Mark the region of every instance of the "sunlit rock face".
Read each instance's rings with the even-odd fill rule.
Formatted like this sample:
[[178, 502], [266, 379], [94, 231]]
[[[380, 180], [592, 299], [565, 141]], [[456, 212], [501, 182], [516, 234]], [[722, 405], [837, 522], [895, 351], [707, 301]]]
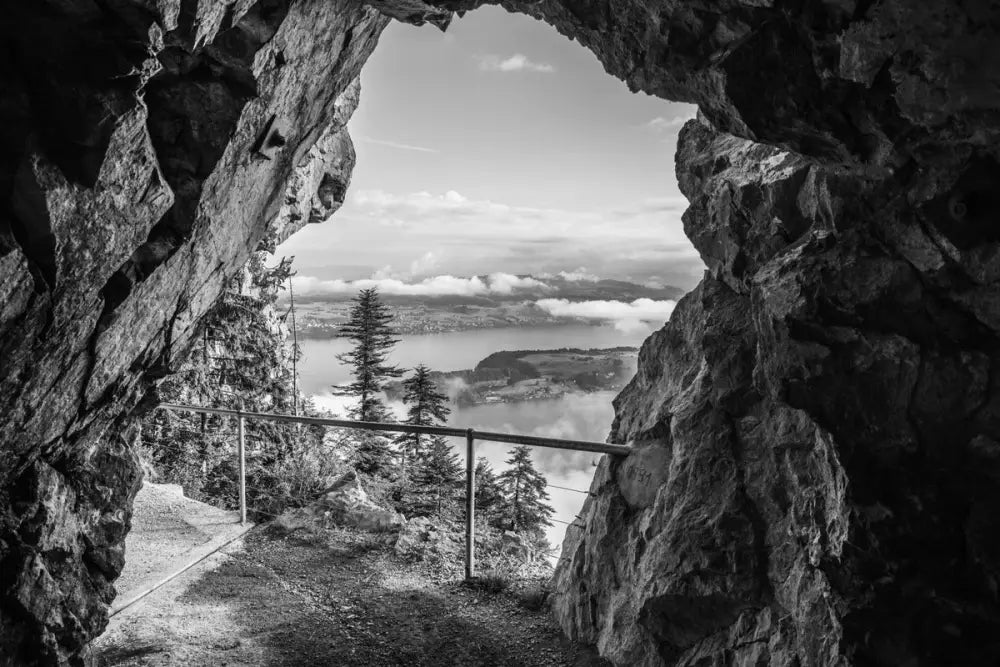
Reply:
[[42, 0], [5, 6], [0, 33], [0, 352], [0, 664], [81, 663], [87, 642], [103, 629], [119, 569], [139, 472], [130, 445], [128, 414], [155, 379], [173, 369], [223, 286], [259, 244], [287, 234], [343, 201], [354, 153], [343, 127], [357, 102], [357, 77], [388, 18], [349, 0], [180, 1], [123, 0], [111, 2]]
[[[901, 0], [543, 0], [501, 5], [540, 18], [587, 47], [634, 90], [699, 104], [703, 115], [682, 132], [677, 171], [691, 204], [685, 225], [710, 271], [642, 350], [638, 375], [617, 400], [612, 440], [635, 444], [635, 458], [601, 465], [585, 510], [585, 528], [570, 533], [557, 574], [556, 614], [569, 635], [593, 643], [618, 665], [993, 665], [1000, 659], [996, 577], [1000, 576], [1000, 375], [992, 368], [1000, 352], [998, 134], [1000, 122], [1000, 7], [988, 0], [915, 3]], [[137, 482], [128, 415], [156, 378], [174, 368], [223, 285], [253, 251], [336, 209], [344, 196], [354, 156], [343, 126], [357, 101], [355, 79], [389, 18], [446, 27], [454, 11], [474, 9], [480, 0], [258, 0], [41, 0], [8, 4], [0, 28], [0, 616], [0, 658], [16, 663], [82, 663], [87, 641], [103, 629]]]

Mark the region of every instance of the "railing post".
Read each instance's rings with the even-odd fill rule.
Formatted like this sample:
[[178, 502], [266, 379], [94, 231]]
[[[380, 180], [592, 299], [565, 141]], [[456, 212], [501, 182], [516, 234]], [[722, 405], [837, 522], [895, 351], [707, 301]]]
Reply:
[[467, 429], [467, 462], [466, 481], [467, 503], [466, 532], [465, 579], [470, 580], [475, 576], [475, 540], [474, 536], [475, 522], [475, 476], [474, 433], [472, 429]]
[[238, 483], [239, 495], [240, 517], [241, 524], [245, 526], [247, 519], [246, 488], [245, 438], [245, 418], [241, 413], [238, 417], [238, 472], [239, 478]]

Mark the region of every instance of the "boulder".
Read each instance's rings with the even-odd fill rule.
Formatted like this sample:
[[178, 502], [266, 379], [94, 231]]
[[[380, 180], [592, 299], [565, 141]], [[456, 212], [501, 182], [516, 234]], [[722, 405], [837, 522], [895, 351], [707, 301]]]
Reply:
[[273, 527], [289, 533], [301, 528], [330, 527], [350, 528], [371, 532], [390, 532], [396, 530], [405, 524], [405, 518], [393, 510], [384, 508], [370, 500], [354, 470], [345, 474], [323, 492], [319, 498], [307, 507], [290, 509], [272, 522]]
[[534, 561], [534, 551], [523, 535], [513, 531], [504, 531], [501, 537], [501, 554], [512, 556], [521, 561], [530, 562]]
[[460, 550], [456, 537], [447, 530], [443, 530], [426, 517], [417, 517], [410, 520], [400, 529], [394, 549], [398, 556], [415, 560], [423, 560], [430, 556], [439, 556], [444, 555], [457, 556]]
[[350, 471], [332, 486], [325, 490], [320, 498], [312, 507], [313, 512], [323, 515], [327, 523], [341, 527], [349, 527], [372, 532], [385, 532], [397, 529], [405, 524], [405, 518], [393, 510], [384, 508], [371, 501], [362, 486], [356, 472]]

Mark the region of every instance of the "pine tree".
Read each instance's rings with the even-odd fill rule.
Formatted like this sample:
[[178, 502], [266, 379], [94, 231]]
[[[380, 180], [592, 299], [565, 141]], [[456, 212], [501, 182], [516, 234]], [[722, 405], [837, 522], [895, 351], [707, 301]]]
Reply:
[[539, 533], [544, 525], [548, 524], [554, 509], [543, 501], [549, 498], [545, 489], [547, 482], [545, 477], [535, 469], [531, 460], [530, 449], [526, 446], [516, 446], [510, 453], [511, 457], [505, 462], [511, 467], [503, 471], [498, 478], [504, 496], [501, 511], [501, 523], [503, 528], [513, 531]]
[[346, 387], [347, 393], [358, 397], [360, 403], [350, 411], [350, 417], [363, 421], [384, 421], [389, 417], [388, 412], [380, 397], [386, 379], [401, 376], [403, 370], [387, 363], [388, 354], [397, 342], [396, 333], [389, 325], [393, 317], [387, 306], [380, 300], [376, 287], [361, 291], [354, 301], [348, 321], [338, 329], [337, 336], [354, 342], [353, 350], [336, 356], [338, 360], [353, 367], [352, 373], [355, 380]]
[[417, 500], [410, 504], [417, 515], [447, 515], [456, 498], [457, 493], [463, 483], [462, 467], [457, 456], [444, 438], [435, 436], [431, 440], [429, 448], [419, 460], [412, 476], [413, 490]]
[[[402, 402], [409, 406], [404, 423], [421, 426], [441, 425], [447, 422], [447, 418], [451, 411], [447, 405], [448, 397], [437, 390], [437, 386], [430, 377], [430, 369], [421, 363], [414, 370], [412, 375], [403, 382], [404, 393]], [[424, 453], [424, 446], [429, 440], [429, 436], [415, 433], [401, 435], [394, 440], [401, 450], [404, 461], [418, 461]]]

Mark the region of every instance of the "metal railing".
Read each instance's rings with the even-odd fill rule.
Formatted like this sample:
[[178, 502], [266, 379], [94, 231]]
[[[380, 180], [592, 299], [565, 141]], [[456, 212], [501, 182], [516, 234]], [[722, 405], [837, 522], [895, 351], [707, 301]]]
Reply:
[[245, 419], [346, 428], [370, 431], [425, 434], [466, 438], [466, 496], [467, 502], [466, 525], [465, 573], [466, 579], [475, 577], [474, 531], [475, 527], [475, 460], [474, 449], [476, 440], [625, 456], [630, 455], [631, 447], [624, 445], [493, 432], [438, 426], [419, 426], [397, 423], [373, 422], [252, 412], [229, 409], [176, 404], [159, 404], [160, 409], [238, 417], [238, 441], [239, 499], [241, 523], [246, 524], [247, 512], [245, 477], [246, 470], [245, 435]]

